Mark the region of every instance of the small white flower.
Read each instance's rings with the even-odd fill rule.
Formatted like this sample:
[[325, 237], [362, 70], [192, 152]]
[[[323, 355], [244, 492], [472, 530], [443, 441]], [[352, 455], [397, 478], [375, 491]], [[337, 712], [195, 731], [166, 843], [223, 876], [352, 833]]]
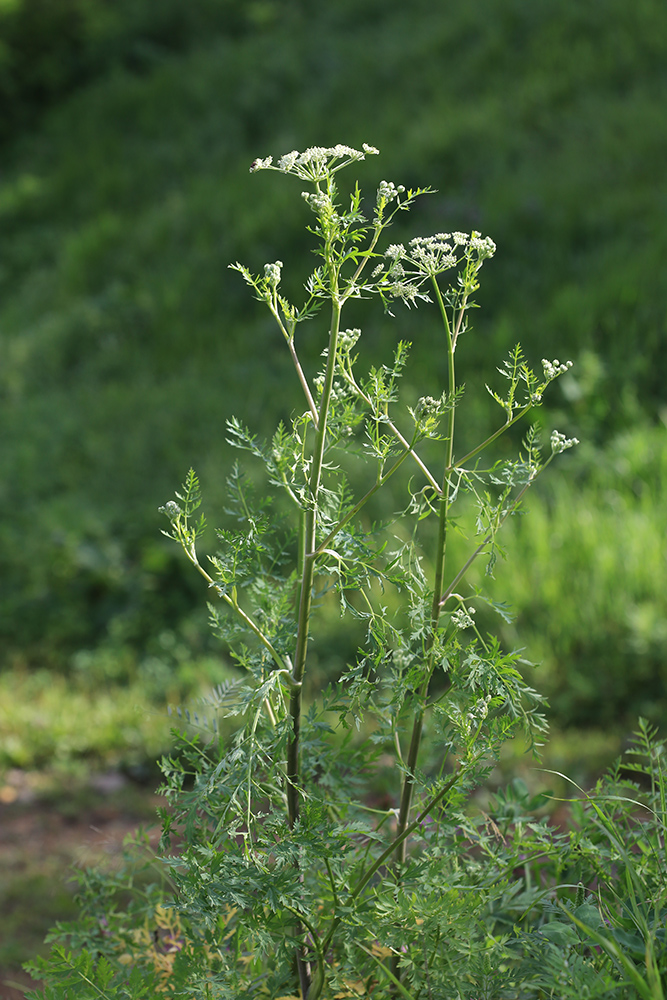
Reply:
[[262, 159], [263, 158], [258, 158], [251, 164], [250, 168], [250, 172], [254, 172], [261, 169], [269, 169], [272, 165], [273, 159], [270, 155], [269, 157]]
[[290, 171], [299, 158], [299, 152], [295, 150], [282, 156], [278, 162], [277, 167], [280, 171], [286, 172]]

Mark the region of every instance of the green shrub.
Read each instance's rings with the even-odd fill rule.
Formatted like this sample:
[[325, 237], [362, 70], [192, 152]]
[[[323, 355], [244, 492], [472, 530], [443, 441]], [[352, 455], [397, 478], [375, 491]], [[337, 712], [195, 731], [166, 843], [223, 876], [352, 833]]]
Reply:
[[[319, 264], [306, 280], [304, 305], [294, 306], [282, 291], [282, 261], [268, 262], [258, 276], [241, 264], [232, 264], [272, 316], [287, 347], [304, 408], [264, 442], [234, 416], [227, 421], [228, 441], [264, 469], [260, 484], [237, 463], [228, 479], [224, 527], [217, 530], [219, 549], [203, 562], [197, 544], [206, 531], [199, 480], [191, 469], [180, 493], [161, 508], [173, 538], [208, 585], [211, 623], [240, 666], [240, 678], [217, 686], [186, 719], [209, 738], [181, 734], [177, 752], [163, 761], [168, 810], [163, 810], [163, 850], [179, 850], [165, 859], [176, 896], [166, 909], [154, 892], [144, 898], [169, 944], [165, 961], [131, 916], [100, 920], [92, 911], [64, 933], [74, 941], [73, 954], [58, 946], [39, 972], [57, 996], [90, 989], [139, 997], [161, 988], [207, 996], [267, 995], [272, 997], [349, 995], [353, 981], [388, 995], [412, 996], [487, 973], [471, 950], [480, 918], [478, 898], [460, 901], [469, 879], [466, 802], [497, 762], [503, 743], [521, 731], [534, 748], [545, 730], [539, 697], [522, 678], [519, 653], [505, 653], [493, 633], [484, 634], [474, 621], [482, 592], [467, 593], [466, 573], [482, 556], [490, 569], [496, 560], [499, 533], [546, 466], [577, 441], [553, 430], [547, 459], [542, 458], [536, 426], [528, 430], [516, 457], [489, 458], [498, 441], [541, 402], [546, 388], [572, 365], [543, 359], [536, 374], [516, 344], [489, 390], [501, 413], [494, 431], [471, 448], [458, 446], [455, 418], [466, 411], [454, 354], [470, 340], [469, 319], [482, 265], [496, 252], [493, 241], [477, 232], [441, 234], [388, 245], [385, 229], [427, 191], [381, 181], [368, 211], [357, 183], [347, 197], [338, 190], [338, 172], [378, 151], [365, 143], [362, 151], [347, 146], [319, 147], [253, 162], [252, 171], [273, 170], [298, 180], [313, 220]], [[399, 389], [411, 345], [399, 340], [391, 362], [363, 369], [359, 361], [360, 329], [344, 329], [340, 316], [369, 297], [378, 297], [388, 314], [393, 303], [433, 303], [441, 323], [444, 388], [401, 407]], [[333, 683], [306, 700], [306, 681], [318, 643], [319, 608], [327, 594], [335, 595], [343, 619], [364, 623], [361, 645]], [[324, 363], [316, 376], [300, 354], [303, 329], [314, 335], [324, 306], [328, 333], [319, 344]], [[376, 497], [408, 466], [402, 509], [379, 521]], [[473, 517], [465, 559], [454, 561], [450, 537]], [[368, 793], [388, 764], [396, 780], [380, 805]], [[440, 946], [456, 916], [466, 931], [453, 948]], [[240, 723], [231, 738], [220, 735], [217, 716]], [[510, 955], [501, 937], [485, 960]]]

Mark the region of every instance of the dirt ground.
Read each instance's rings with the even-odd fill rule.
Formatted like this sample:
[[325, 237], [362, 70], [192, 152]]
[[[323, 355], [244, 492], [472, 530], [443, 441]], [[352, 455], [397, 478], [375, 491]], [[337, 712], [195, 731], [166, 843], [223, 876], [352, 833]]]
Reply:
[[44, 936], [57, 920], [71, 920], [77, 912], [74, 897], [75, 886], [70, 882], [73, 868], [113, 864], [113, 859], [120, 856], [124, 839], [138, 828], [153, 825], [151, 840], [157, 843], [159, 829], [155, 822], [155, 810], [160, 801], [154, 790], [155, 784], [141, 786], [116, 771], [82, 777], [38, 774], [13, 770], [0, 777], [0, 1000], [23, 1000], [25, 989], [38, 987], [21, 968], [22, 964], [43, 949]]

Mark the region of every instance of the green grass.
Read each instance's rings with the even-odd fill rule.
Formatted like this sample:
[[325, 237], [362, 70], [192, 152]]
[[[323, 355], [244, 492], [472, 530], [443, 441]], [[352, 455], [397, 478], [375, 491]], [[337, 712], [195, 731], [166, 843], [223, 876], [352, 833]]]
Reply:
[[81, 769], [120, 768], [140, 774], [171, 746], [170, 730], [177, 724], [177, 717], [168, 715], [168, 706], [176, 710], [188, 696], [194, 700], [198, 691], [228, 678], [230, 672], [217, 660], [189, 661], [182, 666], [179, 674], [169, 677], [164, 662], [145, 660], [138, 677], [117, 676], [123, 664], [119, 652], [102, 652], [94, 656], [79, 658], [77, 672], [69, 679], [44, 670], [26, 673], [6, 672], [0, 675], [0, 774], [8, 768], [77, 771]]
[[615, 438], [600, 455], [585, 447], [572, 460], [563, 477], [554, 473], [526, 503], [527, 515], [508, 524], [504, 542], [512, 561], [497, 567], [497, 590], [519, 611], [515, 628], [508, 631], [507, 640], [525, 646], [527, 657], [541, 665], [536, 674], [538, 686], [548, 694], [555, 718], [576, 724], [603, 728], [619, 722], [630, 728], [640, 715], [659, 725], [664, 717], [664, 693], [667, 680], [667, 569], [664, 544], [667, 530], [667, 514], [663, 500], [667, 486], [667, 435], [664, 428], [636, 428]]

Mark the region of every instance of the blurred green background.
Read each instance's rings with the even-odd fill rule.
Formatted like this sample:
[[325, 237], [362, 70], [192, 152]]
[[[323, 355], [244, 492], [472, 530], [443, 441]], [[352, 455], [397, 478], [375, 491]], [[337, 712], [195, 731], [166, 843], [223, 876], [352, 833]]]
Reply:
[[[0, 437], [0, 686], [0, 766], [37, 767], [60, 754], [135, 767], [168, 740], [162, 706], [226, 675], [225, 657], [206, 628], [204, 585], [161, 532], [159, 505], [170, 499], [191, 464], [199, 472], [214, 524], [233, 454], [225, 441], [224, 419], [234, 413], [256, 430], [269, 431], [298, 404], [298, 389], [277, 331], [228, 264], [239, 259], [255, 270], [280, 257], [293, 291], [309, 270], [308, 214], [293, 180], [247, 172], [253, 158], [318, 145], [372, 143], [383, 154], [360, 165], [356, 174], [370, 196], [380, 178], [438, 188], [405, 221], [411, 235], [476, 228], [495, 239], [499, 252], [484, 269], [474, 332], [462, 342], [459, 366], [465, 382], [488, 377], [518, 339], [530, 360], [571, 358], [576, 366], [552, 392], [540, 419], [583, 441], [535, 488], [527, 516], [510, 524], [492, 591], [515, 606], [518, 620], [504, 635], [538, 662], [537, 683], [550, 697], [555, 725], [628, 730], [639, 713], [660, 724], [667, 704], [666, 428], [667, 259], [667, 6], [663, 0], [475, 0], [460, 4], [381, 0], [0, 0]], [[432, 391], [439, 366], [434, 319], [426, 309], [389, 318], [359, 309], [368, 359], [388, 358], [399, 336], [415, 340], [406, 382], [415, 392]], [[494, 419], [484, 402], [470, 405], [459, 427], [471, 440]], [[348, 653], [331, 624], [330, 670]], [[303, 345], [307, 365], [316, 366], [321, 345], [314, 337]], [[156, 706], [149, 728], [136, 714], [137, 703]]]

